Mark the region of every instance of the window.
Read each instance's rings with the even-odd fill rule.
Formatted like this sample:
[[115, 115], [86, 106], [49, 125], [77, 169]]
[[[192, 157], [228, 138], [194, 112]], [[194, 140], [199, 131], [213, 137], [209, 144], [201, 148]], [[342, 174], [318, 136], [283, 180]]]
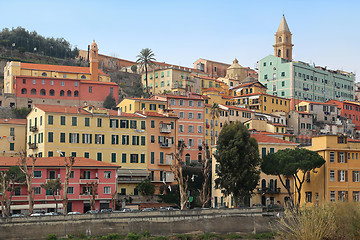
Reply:
[[40, 171], [34, 171], [34, 176], [33, 174], [34, 178], [41, 178], [42, 176], [42, 172]]
[[145, 154], [141, 154], [141, 163], [145, 163]]
[[132, 136], [132, 145], [139, 145], [139, 136]]
[[195, 106], [194, 105], [194, 104], [193, 100], [189, 100], [188, 102], [188, 106], [191, 107]]
[[155, 136], [153, 135], [151, 135], [151, 143], [155, 143]]
[[150, 104], [150, 110], [156, 110], [156, 104]]
[[345, 156], [344, 152], [339, 152], [338, 155], [338, 162], [341, 163], [345, 163]]
[[270, 153], [274, 153], [275, 151], [275, 149], [274, 148], [270, 148]]
[[335, 161], [335, 152], [330, 152], [330, 163], [334, 163]]
[[48, 151], [48, 157], [53, 157], [53, 151]]
[[183, 112], [179, 112], [179, 117], [180, 119], [184, 119], [185, 117], [185, 113]]
[[188, 114], [188, 119], [194, 119], [194, 113], [190, 112]]
[[174, 99], [170, 99], [169, 103], [171, 107], [172, 106], [175, 106], [176, 104], [176, 100]]
[[146, 122], [145, 121], [141, 121], [141, 129], [144, 129], [145, 131], [146, 127]]
[[155, 128], [155, 121], [153, 120], [151, 120], [151, 128]]
[[330, 202], [335, 202], [335, 191], [330, 191]]
[[36, 195], [40, 195], [41, 193], [41, 187], [34, 187], [34, 194]]
[[203, 133], [203, 126], [199, 125], [198, 128], [198, 133]]
[[111, 171], [104, 171], [104, 178], [107, 179], [111, 179]]
[[97, 127], [102, 127], [102, 119], [101, 118], [97, 118]]
[[267, 153], [266, 148], [262, 148], [262, 155], [261, 155], [263, 159], [265, 157]]
[[198, 107], [202, 108], [203, 106], [203, 102], [201, 101], [197, 101], [197, 107]]
[[90, 126], [90, 118], [85, 118], [85, 125], [86, 127]]
[[335, 171], [334, 170], [330, 170], [330, 182], [334, 182], [335, 180]]
[[185, 106], [185, 100], [181, 99], [179, 101], [179, 106]]
[[188, 133], [193, 133], [194, 131], [194, 126], [193, 125], [189, 125], [188, 128]]
[[182, 133], [184, 132], [184, 125], [179, 125], [179, 132]]
[[155, 152], [151, 152], [151, 164], [154, 164], [155, 162]]
[[126, 163], [126, 153], [122, 153], [122, 163]]
[[65, 125], [66, 123], [66, 117], [64, 116], [60, 116], [60, 123], [61, 125]]
[[60, 96], [64, 96], [65, 94], [64, 90], [61, 90], [60, 92]]
[[74, 194], [74, 187], [68, 187], [67, 190], [67, 194]]
[[111, 194], [111, 187], [109, 186], [105, 186], [104, 189], [104, 194]]
[[77, 126], [77, 117], [72, 117], [72, 126]]
[[102, 154], [103, 153], [99, 152], [97, 154], [97, 161], [102, 161]]
[[305, 192], [306, 199], [306, 203], [307, 202], [311, 203], [312, 201], [312, 192]]
[[84, 152], [84, 158], [90, 158], [89, 152]]
[[79, 143], [79, 133], [69, 133], [69, 143]]
[[197, 119], [202, 119], [203, 117], [202, 113], [197, 113]]
[[89, 86], [89, 93], [92, 93], [92, 86]]
[[50, 115], [48, 117], [48, 123], [49, 125], [53, 125], [53, 117], [54, 116]]
[[144, 146], [145, 146], [146, 142], [145, 136], [141, 136], [141, 145]]
[[14, 143], [10, 143], [10, 149], [8, 150], [13, 151], [14, 151]]
[[119, 144], [119, 136], [117, 135], [111, 135], [111, 144]]
[[189, 138], [188, 141], [188, 146], [190, 147], [194, 146], [194, 140]]
[[353, 182], [359, 182], [359, 171], [353, 171]]
[[104, 144], [104, 135], [102, 134], [95, 134], [95, 144]]
[[89, 144], [93, 143], [92, 142], [92, 134], [82, 134], [82, 143]]
[[138, 154], [130, 154], [130, 163], [138, 163]]
[[130, 120], [130, 128], [133, 129], [137, 129], [137, 121], [135, 120]]
[[129, 135], [122, 135], [122, 145], [129, 145]]
[[129, 128], [129, 120], [120, 120], [120, 128]]
[[61, 81], [61, 86], [65, 86], [65, 82], [63, 81]]
[[65, 133], [60, 133], [60, 141], [61, 143], [65, 143]]
[[51, 142], [52, 144], [53, 140], [53, 132], [48, 132], [48, 142]]
[[359, 202], [360, 198], [360, 196], [359, 191], [353, 191], [353, 199], [355, 202]]
[[347, 171], [345, 170], [339, 170], [338, 173], [338, 181], [343, 182], [347, 181]]

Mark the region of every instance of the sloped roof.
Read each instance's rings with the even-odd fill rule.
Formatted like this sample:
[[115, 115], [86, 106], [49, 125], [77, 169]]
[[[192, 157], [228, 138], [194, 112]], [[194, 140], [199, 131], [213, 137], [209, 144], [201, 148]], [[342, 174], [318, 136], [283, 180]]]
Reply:
[[290, 32], [290, 30], [287, 23], [284, 14], [282, 18], [278, 29], [277, 32], [283, 32], [281, 31]]
[[251, 137], [256, 139], [258, 143], [266, 143], [283, 144], [296, 146], [299, 144], [292, 142], [288, 141], [273, 137], [267, 135], [259, 134], [251, 134]]
[[[73, 166], [74, 167], [99, 167], [120, 168], [121, 166], [116, 165], [99, 161], [82, 157], [75, 157], [75, 162]], [[43, 157], [41, 158], [37, 158], [35, 164], [36, 167], [65, 167], [65, 161], [64, 157]], [[0, 157], [0, 167], [7, 167], [17, 165], [17, 164], [20, 159], [19, 157]], [[32, 166], [32, 158], [28, 157], [27, 162], [28, 166]]]
[[27, 121], [26, 119], [18, 119], [4, 118], [0, 118], [0, 124], [11, 124], [26, 125]]

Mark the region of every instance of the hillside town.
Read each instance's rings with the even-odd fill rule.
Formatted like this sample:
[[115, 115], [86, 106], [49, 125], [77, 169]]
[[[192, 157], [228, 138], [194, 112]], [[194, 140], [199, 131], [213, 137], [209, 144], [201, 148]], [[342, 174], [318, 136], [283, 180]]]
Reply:
[[[322, 203], [348, 201], [360, 202], [359, 170], [360, 144], [360, 85], [355, 82], [355, 74], [293, 59], [293, 38], [284, 14], [275, 35], [273, 44], [274, 54], [259, 59], [256, 68], [241, 65], [239, 58], [227, 63], [201, 58], [194, 61], [193, 68], [156, 61], [150, 49], [143, 49], [141, 53], [145, 60], [131, 61], [101, 54], [101, 47], [93, 40], [87, 50], [80, 50], [75, 59], [86, 66], [56, 65], [15, 61], [8, 61], [4, 68], [3, 90], [0, 96], [0, 170], [4, 173], [17, 165], [25, 176], [22, 181], [14, 179], [9, 180], [10, 189], [1, 187], [1, 214], [25, 214], [63, 212], [70, 213], [85, 213], [91, 211], [112, 211], [124, 209], [131, 211], [158, 208], [193, 208], [286, 207], [292, 198], [296, 204], [314, 205]], [[224, 127], [239, 122], [246, 128], [251, 138], [257, 141], [259, 158], [287, 149], [306, 149], [317, 153], [326, 161], [321, 167], [303, 173], [302, 187], [297, 188], [297, 180], [290, 176], [281, 180], [280, 175], [260, 173], [257, 185], [248, 198], [240, 202], [217, 185], [218, 171], [221, 167], [216, 157], [219, 135]], [[130, 74], [135, 80], [119, 84], [115, 79], [116, 74]], [[142, 91], [140, 96], [127, 96], [123, 89], [124, 86]], [[12, 109], [29, 109], [23, 119], [10, 114]], [[146, 183], [154, 188], [149, 195], [138, 187]], [[55, 183], [58, 178], [61, 184], [54, 189], [46, 189], [47, 182]], [[170, 200], [174, 193], [186, 201]], [[5, 182], [6, 177], [3, 173], [0, 180]], [[209, 183], [202, 190], [205, 181]]]

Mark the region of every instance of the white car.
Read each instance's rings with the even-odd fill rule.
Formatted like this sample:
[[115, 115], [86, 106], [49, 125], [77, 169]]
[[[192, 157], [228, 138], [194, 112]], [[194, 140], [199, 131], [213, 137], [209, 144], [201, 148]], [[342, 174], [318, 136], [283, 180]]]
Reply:
[[44, 213], [34, 213], [29, 216], [31, 217], [35, 217], [44, 216]]
[[79, 212], [69, 212], [68, 215], [81, 215], [81, 213]]

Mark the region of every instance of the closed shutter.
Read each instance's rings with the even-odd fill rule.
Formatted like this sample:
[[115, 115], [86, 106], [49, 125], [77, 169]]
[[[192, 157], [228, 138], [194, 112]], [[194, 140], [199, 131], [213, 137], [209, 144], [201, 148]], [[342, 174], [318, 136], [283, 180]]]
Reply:
[[340, 182], [341, 178], [341, 174], [339, 169], [338, 171], [338, 182]]
[[345, 170], [345, 182], [348, 182], [348, 172], [349, 171]]
[[344, 154], [345, 156], [344, 155], [345, 159], [344, 162], [347, 163], [348, 157], [348, 153], [345, 152]]

